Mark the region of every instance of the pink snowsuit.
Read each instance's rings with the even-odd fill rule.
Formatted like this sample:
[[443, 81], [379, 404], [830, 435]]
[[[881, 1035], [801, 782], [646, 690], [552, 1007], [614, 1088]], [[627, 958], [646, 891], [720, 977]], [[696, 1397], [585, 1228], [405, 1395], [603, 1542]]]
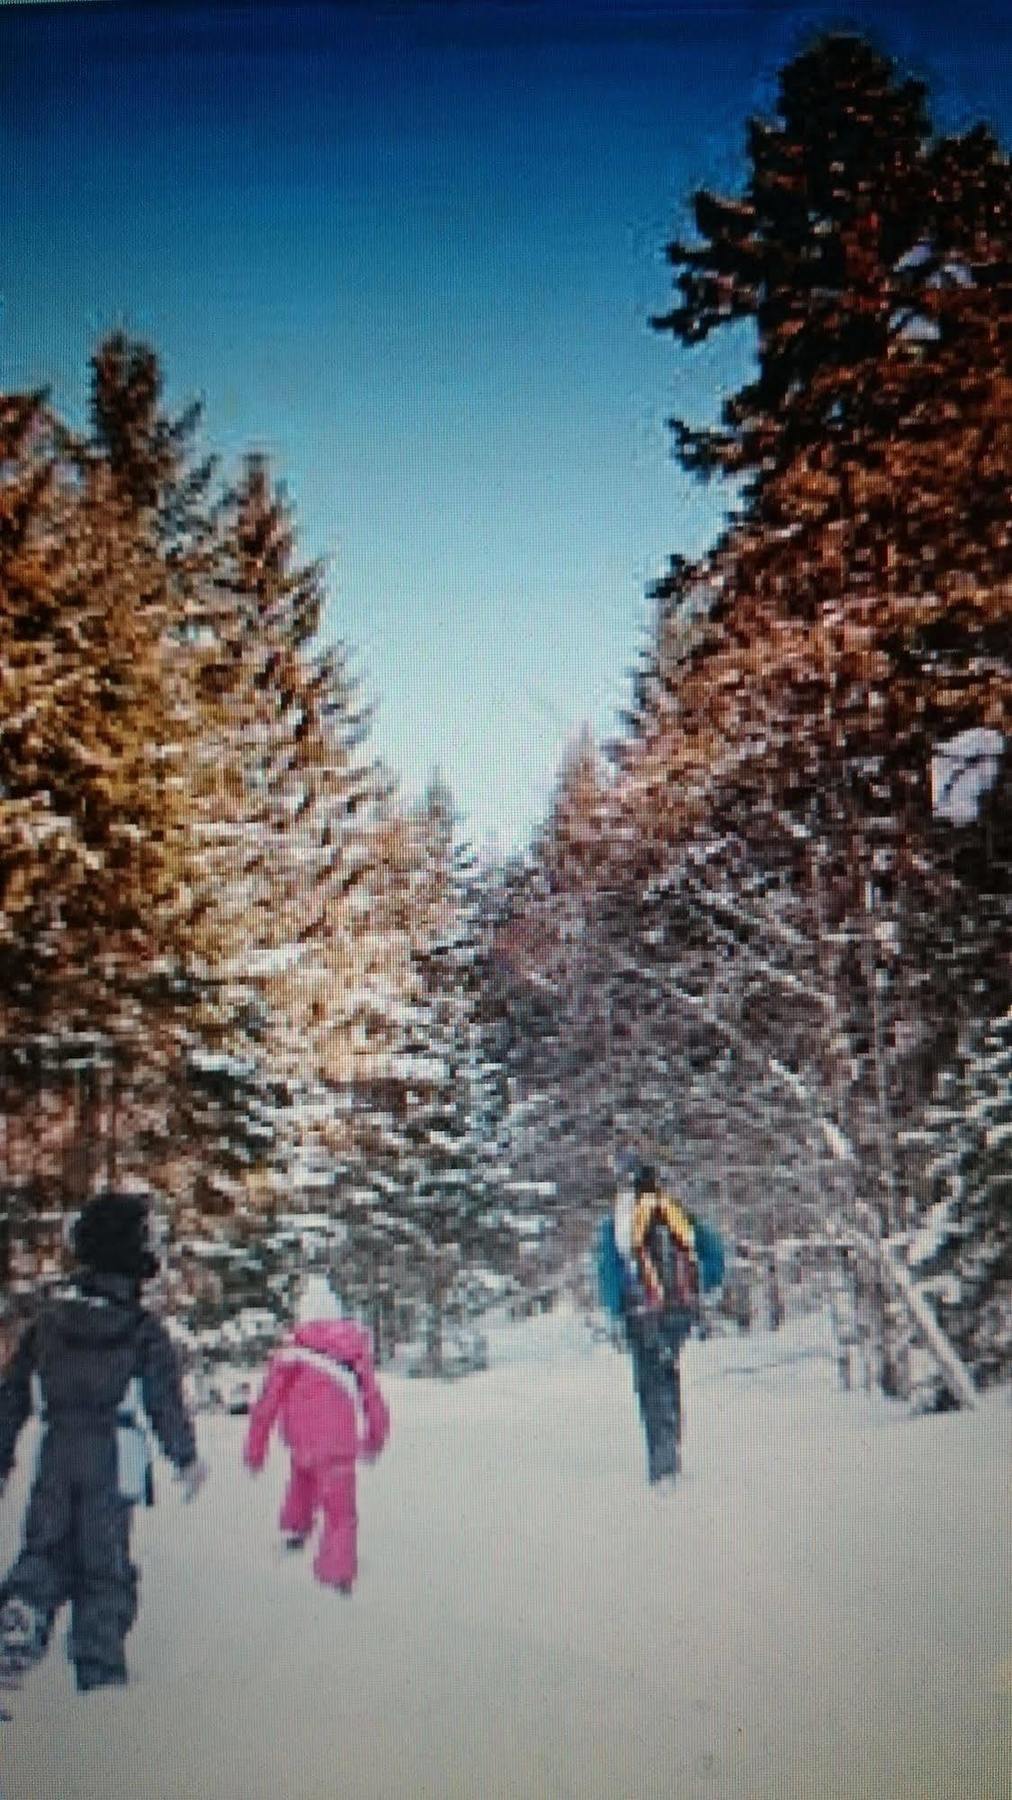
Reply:
[[352, 1321], [318, 1321], [298, 1324], [270, 1362], [261, 1392], [251, 1411], [244, 1455], [247, 1467], [257, 1473], [264, 1467], [271, 1430], [279, 1417], [281, 1434], [292, 1455], [290, 1477], [279, 1519], [281, 1531], [304, 1538], [310, 1533], [317, 1510], [322, 1514], [323, 1528], [313, 1570], [320, 1583], [350, 1589], [357, 1572], [357, 1517], [355, 1491], [355, 1463], [358, 1455], [372, 1461], [384, 1447], [389, 1431], [389, 1414], [375, 1378], [369, 1339]]

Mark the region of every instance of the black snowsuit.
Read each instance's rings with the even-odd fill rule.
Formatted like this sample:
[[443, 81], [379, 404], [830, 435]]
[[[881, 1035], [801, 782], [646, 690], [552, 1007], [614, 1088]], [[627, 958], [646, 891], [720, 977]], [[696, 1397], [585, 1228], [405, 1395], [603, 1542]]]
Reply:
[[133, 1501], [120, 1495], [117, 1447], [117, 1418], [132, 1380], [138, 1379], [144, 1408], [167, 1458], [182, 1472], [196, 1459], [193, 1427], [183, 1399], [175, 1349], [161, 1324], [140, 1306], [138, 1283], [125, 1276], [89, 1273], [46, 1303], [24, 1336], [0, 1386], [0, 1478], [6, 1479], [12, 1465], [17, 1438], [32, 1409], [32, 1376], [37, 1375], [45, 1421], [37, 1471], [27, 1511], [21, 1552], [0, 1588], [0, 1603], [15, 1596], [37, 1610], [42, 1620], [42, 1649], [61, 1605], [69, 1601], [72, 1611], [68, 1649], [82, 1689], [126, 1679], [124, 1640], [136, 1617], [138, 1576], [128, 1553]]

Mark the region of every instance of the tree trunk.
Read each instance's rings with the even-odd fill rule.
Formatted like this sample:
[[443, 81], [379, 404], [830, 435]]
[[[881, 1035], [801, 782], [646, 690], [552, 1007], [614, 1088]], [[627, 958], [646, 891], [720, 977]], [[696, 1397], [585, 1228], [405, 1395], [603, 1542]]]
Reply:
[[72, 1209], [81, 1207], [87, 1199], [91, 1188], [97, 1162], [97, 1110], [94, 1071], [76, 1071], [73, 1079], [70, 1139], [64, 1143], [62, 1178], [65, 1205]]
[[118, 1143], [121, 1090], [118, 1072], [115, 1067], [110, 1071], [106, 1131], [106, 1178], [108, 1187], [113, 1190], [117, 1186], [118, 1174]]
[[909, 1400], [911, 1391], [910, 1350], [911, 1340], [909, 1317], [890, 1282], [886, 1279], [883, 1283], [883, 1348], [881, 1378], [881, 1390], [888, 1398]]
[[425, 1361], [428, 1372], [437, 1376], [442, 1375], [444, 1366], [443, 1347], [444, 1303], [445, 1285], [441, 1259], [437, 1254], [431, 1274], [429, 1296], [426, 1319], [426, 1352]]
[[369, 1307], [372, 1333], [374, 1362], [378, 1368], [384, 1360], [386, 1345], [384, 1326], [385, 1322], [383, 1293], [375, 1290], [371, 1293]]
[[910, 1274], [895, 1246], [883, 1244], [882, 1255], [900, 1302], [920, 1330], [934, 1359], [955, 1399], [970, 1409], [976, 1404], [976, 1390], [971, 1373], [941, 1329], [923, 1295], [918, 1292]]
[[430, 1374], [438, 1376], [443, 1374], [443, 1316], [441, 1295], [432, 1295], [430, 1299], [427, 1315], [426, 1340], [426, 1366]]
[[[924, 1297], [917, 1289], [897, 1245], [883, 1240], [876, 1243], [860, 1233], [855, 1233], [855, 1243], [861, 1253], [877, 1266], [879, 1282], [884, 1294], [883, 1311], [890, 1306], [906, 1316], [919, 1333], [955, 1399], [968, 1408], [976, 1404], [976, 1390], [971, 1373], [943, 1332]], [[887, 1378], [901, 1384], [896, 1391], [903, 1397], [910, 1397], [909, 1367], [894, 1364], [882, 1369], [880, 1381], [885, 1390]], [[904, 1341], [910, 1342], [909, 1331]]]
[[880, 1183], [883, 1194], [884, 1236], [894, 1234], [900, 1226], [895, 1156], [895, 1146], [885, 1054], [882, 1009], [882, 998], [887, 979], [886, 971], [879, 967], [873, 932], [874, 903], [871, 879], [858, 863], [862, 892], [861, 923], [861, 958], [872, 1026], [872, 1060], [875, 1095], [875, 1121]]
[[[874, 895], [872, 880], [863, 867], [863, 847], [857, 864], [862, 882], [861, 942], [862, 962], [871, 1016], [876, 1135], [882, 1203], [882, 1237], [887, 1238], [898, 1232], [903, 1223], [897, 1176], [896, 1147], [885, 1046], [883, 999], [888, 983], [887, 971], [879, 965], [873, 929]], [[880, 1386], [887, 1397], [908, 1399], [910, 1394], [911, 1329], [909, 1311], [897, 1302], [894, 1284], [884, 1272], [878, 1283], [881, 1327]]]
[[768, 1296], [768, 1315], [769, 1325], [772, 1330], [778, 1330], [783, 1324], [785, 1315], [780, 1273], [775, 1251], [769, 1259], [767, 1292]]
[[837, 1349], [837, 1367], [842, 1389], [849, 1391], [853, 1381], [852, 1356], [858, 1345], [857, 1322], [857, 1304], [852, 1252], [844, 1248], [833, 1254], [829, 1272], [829, 1302]]

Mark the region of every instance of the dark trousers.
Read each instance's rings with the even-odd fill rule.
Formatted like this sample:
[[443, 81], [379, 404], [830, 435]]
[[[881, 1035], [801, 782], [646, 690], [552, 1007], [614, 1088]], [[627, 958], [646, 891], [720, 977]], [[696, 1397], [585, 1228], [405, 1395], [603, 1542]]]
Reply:
[[44, 1649], [57, 1612], [65, 1602], [71, 1605], [71, 1623], [68, 1651], [82, 1689], [126, 1679], [125, 1639], [136, 1617], [138, 1576], [128, 1554], [132, 1506], [118, 1494], [115, 1433], [112, 1429], [77, 1428], [62, 1424], [49, 1426], [42, 1444], [38, 1471], [27, 1509], [22, 1548], [0, 1591], [4, 1597], [20, 1597], [42, 1616]]
[[688, 1325], [680, 1314], [657, 1312], [630, 1313], [626, 1322], [627, 1337], [632, 1355], [634, 1383], [646, 1437], [648, 1474], [651, 1483], [679, 1472], [682, 1420], [679, 1353], [688, 1333]]

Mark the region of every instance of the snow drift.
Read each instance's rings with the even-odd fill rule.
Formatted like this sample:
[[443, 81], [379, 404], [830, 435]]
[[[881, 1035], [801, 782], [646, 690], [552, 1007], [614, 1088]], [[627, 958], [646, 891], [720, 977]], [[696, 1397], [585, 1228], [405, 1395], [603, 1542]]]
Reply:
[[[1012, 1692], [1008, 1394], [990, 1395], [977, 1410], [911, 1421], [878, 1398], [836, 1392], [830, 1338], [822, 1321], [691, 1345], [684, 1358], [687, 1475], [674, 1489], [648, 1490], [628, 1362], [565, 1310], [493, 1338], [491, 1371], [451, 1385], [387, 1378], [394, 1427], [386, 1457], [359, 1484], [361, 1578], [351, 1601], [315, 1588], [307, 1562], [280, 1551], [275, 1524], [284, 1460], [254, 1484], [240, 1469], [243, 1420], [202, 1420], [201, 1439], [213, 1476], [199, 1502], [186, 1510], [164, 1471], [155, 1512], [138, 1515], [135, 1550], [142, 1566], [141, 1619], [130, 1641], [131, 1687], [81, 1700], [72, 1693], [59, 1630], [46, 1665], [29, 1680], [0, 1742], [5, 1800], [277, 1800], [417, 1800], [734, 1796], [746, 1800], [984, 1800], [1009, 1789]], [[32, 1454], [27, 1442], [0, 1517], [5, 1555], [13, 1551]]]

